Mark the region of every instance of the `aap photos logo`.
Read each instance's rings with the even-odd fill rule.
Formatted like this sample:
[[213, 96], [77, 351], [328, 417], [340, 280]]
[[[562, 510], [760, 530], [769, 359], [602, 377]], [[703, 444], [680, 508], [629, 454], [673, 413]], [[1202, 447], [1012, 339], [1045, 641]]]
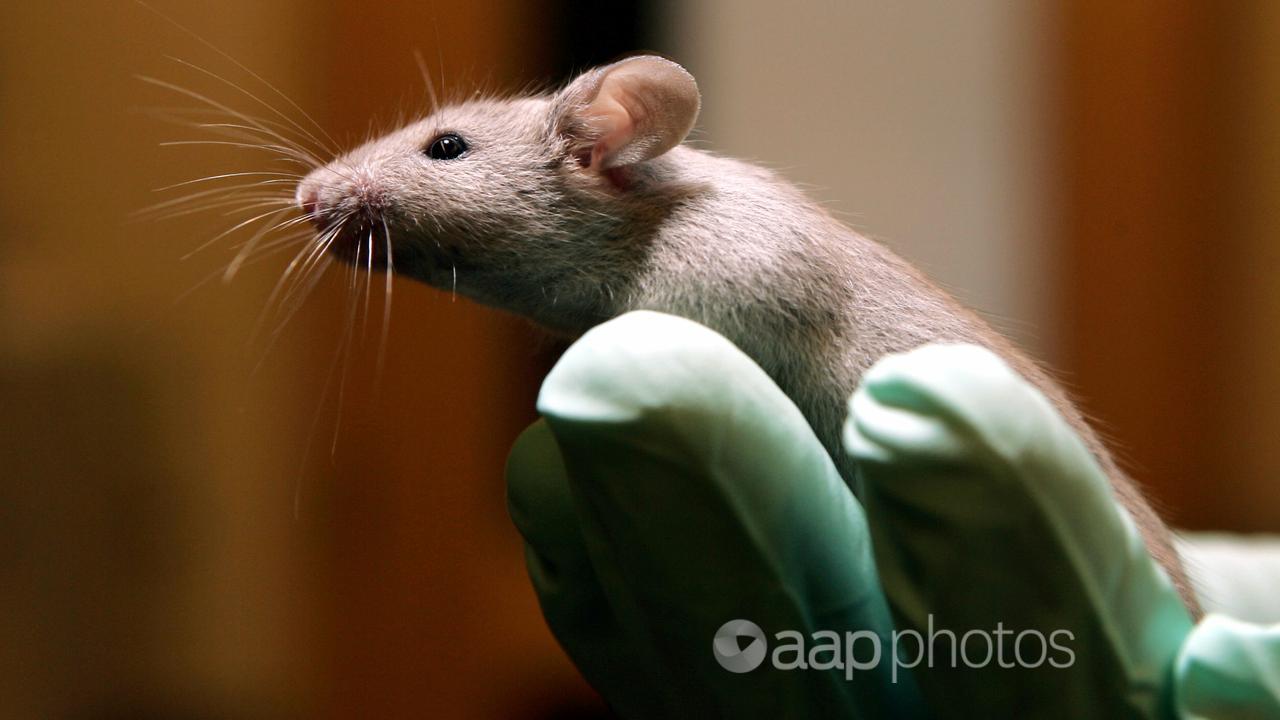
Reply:
[[1033, 629], [1015, 630], [998, 621], [994, 629], [973, 629], [962, 631], [937, 626], [931, 613], [926, 627], [893, 631], [882, 635], [867, 629], [852, 631], [817, 630], [808, 634], [795, 630], [783, 630], [768, 638], [760, 626], [747, 619], [731, 620], [720, 627], [714, 637], [712, 649], [715, 659], [724, 670], [734, 673], [749, 673], [769, 661], [772, 669], [780, 671], [811, 670], [821, 671], [844, 670], [845, 680], [852, 680], [855, 671], [867, 671], [880, 667], [882, 662], [890, 662], [890, 681], [896, 684], [900, 670], [921, 667], [1032, 669], [1046, 665], [1058, 669], [1072, 667], [1075, 661], [1074, 636], [1069, 629], [1058, 629], [1048, 633]]
[[716, 633], [713, 642], [713, 652], [717, 661], [725, 670], [735, 673], [744, 673], [752, 671], [762, 663], [767, 653], [767, 645], [764, 633], [760, 627], [751, 621], [743, 619], [736, 619], [723, 624]]

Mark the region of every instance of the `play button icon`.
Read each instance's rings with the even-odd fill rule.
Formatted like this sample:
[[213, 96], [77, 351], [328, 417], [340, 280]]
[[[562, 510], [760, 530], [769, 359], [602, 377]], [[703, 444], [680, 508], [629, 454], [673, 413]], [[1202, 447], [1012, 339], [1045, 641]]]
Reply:
[[745, 673], [755, 669], [762, 663], [767, 652], [767, 645], [764, 633], [759, 626], [749, 620], [737, 619], [728, 622], [721, 626], [715, 635], [713, 643], [713, 653], [717, 661], [724, 669], [734, 673]]

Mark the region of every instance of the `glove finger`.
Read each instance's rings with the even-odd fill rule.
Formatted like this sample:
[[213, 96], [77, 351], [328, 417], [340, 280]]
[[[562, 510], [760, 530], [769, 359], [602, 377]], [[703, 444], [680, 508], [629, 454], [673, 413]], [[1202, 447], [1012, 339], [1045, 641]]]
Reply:
[[1166, 575], [1151, 559], [1132, 520], [1115, 504], [1107, 481], [1086, 448], [1044, 398], [990, 352], [975, 346], [938, 346], [885, 358], [868, 372], [851, 401], [845, 446], [858, 461], [866, 483], [865, 503], [881, 577], [900, 630], [916, 632], [928, 654], [916, 674], [924, 695], [940, 714], [966, 718], [978, 706], [989, 716], [1019, 716], [1036, 707], [1038, 716], [1060, 714], [1078, 717], [1153, 716], [1167, 709], [1166, 685], [1177, 649], [1192, 624]]
[[526, 565], [543, 615], [554, 636], [590, 684], [624, 717], [659, 717], [661, 709], [639, 681], [647, 674], [625, 637], [591, 567], [574, 508], [560, 451], [544, 420], [527, 427], [512, 447], [506, 467], [508, 510], [515, 525], [525, 540]]
[[[909, 676], [886, 660], [892, 625], [873, 565], [864, 515], [799, 411], [762, 370], [724, 338], [691, 321], [648, 312], [631, 313], [592, 330], [567, 352], [545, 381], [538, 403], [564, 455], [570, 488], [591, 563], [618, 621], [649, 666], [667, 670], [655, 686], [673, 715], [692, 716], [699, 712], [754, 717], [899, 717], [919, 714], [919, 696]], [[827, 645], [821, 653], [802, 650], [797, 640]]]

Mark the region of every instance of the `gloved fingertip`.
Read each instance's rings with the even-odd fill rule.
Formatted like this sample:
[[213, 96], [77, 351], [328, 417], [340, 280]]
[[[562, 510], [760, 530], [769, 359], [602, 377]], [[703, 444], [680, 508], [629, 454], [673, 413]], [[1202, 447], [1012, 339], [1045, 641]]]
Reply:
[[882, 462], [908, 463], [914, 460], [962, 457], [966, 451], [965, 445], [952, 426], [939, 417], [905, 408], [900, 405], [883, 403], [869, 388], [864, 387], [856, 391], [850, 401], [850, 414], [846, 421], [844, 438], [847, 452], [856, 459], [866, 462]]
[[531, 424], [517, 439], [508, 454], [506, 469], [508, 511], [517, 529], [534, 548], [542, 552], [572, 544], [580, 544], [577, 521], [562, 456], [553, 434], [544, 419]]
[[538, 409], [545, 417], [579, 423], [613, 423], [633, 421], [651, 412], [718, 415], [724, 412], [726, 399], [731, 399], [742, 383], [768, 382], [766, 374], [728, 340], [706, 327], [683, 318], [650, 311], [633, 311], [593, 328], [569, 348], [545, 379], [538, 400]]

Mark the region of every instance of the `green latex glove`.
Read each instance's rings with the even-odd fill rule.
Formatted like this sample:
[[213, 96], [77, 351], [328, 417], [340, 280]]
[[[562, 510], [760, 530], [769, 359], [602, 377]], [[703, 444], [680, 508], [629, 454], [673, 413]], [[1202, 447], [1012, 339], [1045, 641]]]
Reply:
[[[1097, 469], [1046, 403], [992, 356], [974, 348], [932, 348], [886, 360], [870, 373], [854, 402], [847, 440], [865, 470], [876, 561], [901, 631], [982, 630], [1008, 645], [1017, 630], [1062, 631], [1073, 662], [1064, 668], [956, 669], [944, 661], [905, 670], [919, 648], [895, 634], [870, 554], [867, 521], [798, 412], [761, 371], [722, 338], [690, 321], [638, 312], [603, 325], [575, 345], [548, 378], [538, 404], [547, 420], [524, 435], [511, 455], [509, 480], [512, 516], [527, 539], [530, 572], [549, 625], [585, 675], [623, 716], [869, 717], [922, 715], [918, 685], [937, 716], [1152, 716], [1178, 709], [1212, 718], [1219, 708], [1247, 706], [1266, 717], [1275, 635], [1259, 628], [1206, 623], [1193, 632], [1167, 581], [1146, 556], [1127, 517], [1116, 509]], [[886, 658], [858, 657], [841, 670], [777, 670], [769, 659], [749, 674], [732, 674], [715, 663], [710, 641], [721, 624], [736, 617], [758, 622], [774, 649], [778, 630], [797, 630], [814, 649], [819, 629], [840, 634], [871, 631], [881, 639]]]

